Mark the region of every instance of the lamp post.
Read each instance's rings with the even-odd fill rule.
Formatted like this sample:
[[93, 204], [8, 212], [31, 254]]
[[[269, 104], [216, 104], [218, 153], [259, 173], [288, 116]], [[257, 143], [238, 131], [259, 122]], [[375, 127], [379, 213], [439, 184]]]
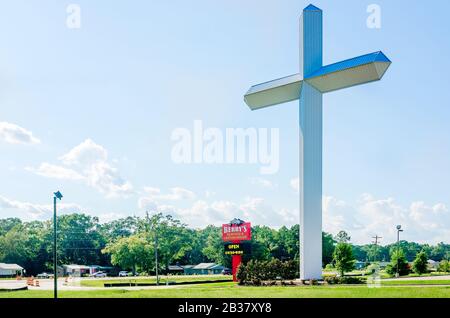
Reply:
[[63, 196], [62, 195], [59, 190], [58, 191], [54, 193], [53, 204], [54, 202], [54, 207], [53, 228], [53, 250], [54, 280], [54, 299], [57, 299], [57, 222], [56, 205], [57, 199], [61, 200]]
[[399, 260], [400, 248], [399, 241], [400, 232], [403, 232], [402, 228], [401, 230], [401, 225], [397, 225], [396, 230], [397, 228], [397, 269], [396, 276], [398, 279], [399, 275]]
[[155, 252], [154, 250], [155, 256], [155, 261], [156, 279], [156, 285], [159, 286], [159, 282], [158, 265], [158, 237], [156, 225], [154, 229], [155, 233]]
[[158, 237], [157, 228], [156, 224], [152, 224], [150, 221], [149, 214], [147, 210], [146, 215], [147, 221], [151, 228], [154, 232], [154, 242], [155, 246], [154, 250], [155, 264], [156, 284], [158, 286], [159, 286], [159, 282], [158, 263]]

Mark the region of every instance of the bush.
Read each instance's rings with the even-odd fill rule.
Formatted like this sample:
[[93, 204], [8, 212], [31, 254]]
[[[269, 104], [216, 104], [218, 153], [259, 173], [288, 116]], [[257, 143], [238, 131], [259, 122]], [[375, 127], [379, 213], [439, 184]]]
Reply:
[[391, 258], [391, 263], [386, 266], [386, 272], [391, 275], [395, 275], [397, 272], [397, 267], [398, 265], [399, 275], [401, 276], [408, 275], [410, 272], [410, 267], [405, 257], [403, 250], [399, 249], [401, 250], [396, 250], [392, 253]]
[[324, 280], [325, 282], [331, 285], [334, 284], [361, 284], [365, 283], [365, 280], [361, 278], [357, 277], [347, 276], [340, 277], [332, 276], [328, 276], [324, 278]]
[[422, 252], [421, 252], [417, 254], [413, 264], [413, 271], [418, 274], [420, 275], [427, 272], [427, 268], [428, 264], [427, 260], [427, 256], [423, 250]]
[[439, 265], [438, 270], [438, 271], [448, 273], [446, 272], [450, 272], [450, 262], [447, 260], [442, 260]]
[[378, 264], [371, 264], [367, 267], [366, 272], [370, 275], [375, 274], [380, 268]]
[[333, 256], [333, 261], [336, 269], [337, 269], [341, 276], [344, 276], [345, 272], [349, 272], [353, 270], [354, 269], [355, 259], [353, 255], [353, 250], [351, 245], [347, 243], [338, 243], [334, 251]]
[[263, 284], [273, 284], [277, 280], [291, 280], [298, 277], [298, 263], [292, 260], [283, 262], [277, 259], [273, 259], [269, 261], [250, 260], [247, 264], [241, 264], [238, 269], [237, 278], [240, 285], [252, 285], [259, 286]]

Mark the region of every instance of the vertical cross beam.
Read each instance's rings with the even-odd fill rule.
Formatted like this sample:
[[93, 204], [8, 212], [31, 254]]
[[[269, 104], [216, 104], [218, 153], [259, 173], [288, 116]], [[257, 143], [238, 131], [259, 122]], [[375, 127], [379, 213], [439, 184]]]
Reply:
[[[304, 82], [301, 89], [300, 100], [300, 196], [300, 279], [322, 279], [322, 273], [322, 145], [322, 93], [308, 83]], [[305, 78], [323, 67], [322, 48], [322, 11], [311, 5], [304, 9], [300, 22], [300, 73]]]
[[380, 51], [325, 66], [323, 66], [323, 36], [322, 11], [313, 5], [309, 5], [303, 11], [300, 21], [300, 73], [275, 80], [252, 86], [245, 95], [245, 101], [252, 111], [299, 99], [300, 103], [300, 247], [300, 273], [301, 279], [320, 279], [322, 275], [322, 133], [322, 94], [350, 87], [380, 80], [392, 62]]

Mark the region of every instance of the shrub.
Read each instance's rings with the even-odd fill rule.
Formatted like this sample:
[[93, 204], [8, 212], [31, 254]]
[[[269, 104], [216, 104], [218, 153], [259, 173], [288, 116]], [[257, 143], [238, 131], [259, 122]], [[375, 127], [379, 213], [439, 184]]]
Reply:
[[284, 262], [277, 259], [273, 259], [268, 261], [251, 260], [245, 264], [241, 264], [238, 269], [237, 276], [240, 285], [252, 285], [259, 286], [263, 284], [273, 284], [277, 280], [291, 280], [298, 277], [298, 263], [292, 260]]
[[398, 265], [399, 276], [408, 275], [410, 272], [410, 267], [405, 257], [403, 250], [397, 250], [397, 249], [392, 253], [391, 258], [391, 263], [386, 266], [386, 272], [391, 275], [395, 275], [397, 272], [397, 267]]
[[353, 251], [351, 245], [347, 243], [338, 243], [334, 251], [333, 256], [333, 261], [335, 265], [336, 269], [337, 269], [341, 276], [344, 276], [345, 272], [349, 272], [353, 270], [354, 268], [355, 259], [353, 255]]
[[338, 277], [334, 276], [328, 276], [324, 278], [324, 281], [329, 284], [361, 284], [365, 283], [365, 280], [361, 278], [357, 277], [349, 276]]
[[421, 252], [417, 254], [413, 264], [413, 271], [418, 274], [420, 275], [427, 272], [427, 268], [428, 264], [427, 260], [427, 256], [424, 251], [421, 251]]
[[444, 273], [450, 272], [450, 262], [447, 260], [442, 260], [439, 265], [438, 270], [441, 272], [446, 272]]

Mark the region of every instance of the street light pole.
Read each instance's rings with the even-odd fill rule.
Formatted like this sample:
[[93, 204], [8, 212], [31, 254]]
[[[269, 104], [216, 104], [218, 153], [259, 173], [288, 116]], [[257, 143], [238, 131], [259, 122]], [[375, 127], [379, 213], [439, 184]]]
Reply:
[[57, 199], [61, 200], [63, 196], [60, 192], [61, 191], [58, 191], [54, 193], [54, 197], [53, 200], [54, 206], [53, 227], [53, 257], [54, 277], [54, 299], [57, 299], [57, 247], [57, 222], [56, 205]]
[[156, 274], [156, 285], [159, 286], [159, 281], [158, 264], [158, 236], [156, 228], [155, 229], [155, 256]]
[[157, 228], [155, 224], [151, 224], [148, 211], [147, 210], [146, 215], [147, 221], [149, 224], [151, 228], [154, 232], [154, 239], [155, 249], [154, 247], [155, 263], [156, 281], [156, 285], [159, 286], [159, 282], [158, 265], [158, 239]]
[[400, 248], [399, 241], [400, 232], [402, 232], [401, 225], [397, 225], [397, 257], [397, 269], [396, 276], [398, 279], [399, 275], [399, 262]]

